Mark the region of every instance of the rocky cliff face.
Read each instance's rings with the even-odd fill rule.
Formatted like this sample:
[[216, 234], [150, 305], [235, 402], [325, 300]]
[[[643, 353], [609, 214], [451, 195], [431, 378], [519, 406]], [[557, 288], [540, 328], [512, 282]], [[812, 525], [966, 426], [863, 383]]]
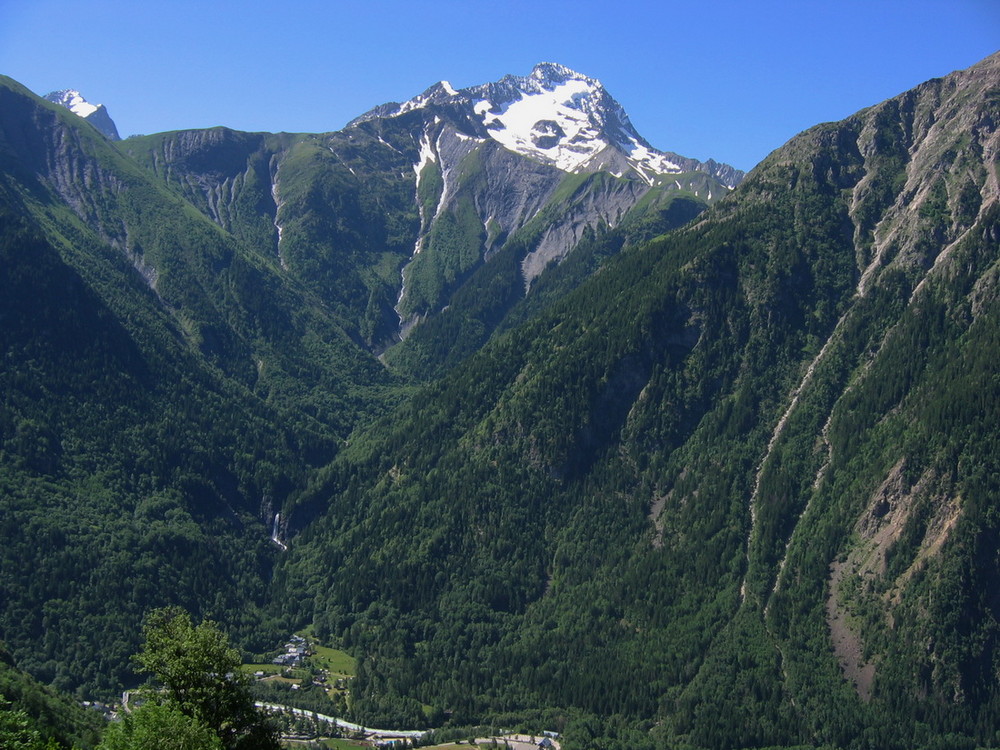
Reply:
[[7, 115], [0, 123], [2, 130], [0, 146], [4, 151], [5, 168], [34, 182], [43, 190], [50, 190], [108, 242], [119, 246], [123, 245], [125, 238], [120, 223], [109, 221], [100, 208], [106, 197], [118, 195], [124, 187], [123, 178], [102, 165], [102, 159], [110, 154], [103, 142], [91, 140], [74, 128], [67, 115], [35, 105], [27, 91], [8, 79], [4, 80], [10, 85], [0, 87], [0, 97]]
[[[420, 230], [411, 260], [402, 268], [403, 280], [396, 306], [404, 333], [417, 321], [446, 307], [451, 294], [472, 270], [502, 249], [506, 243], [533, 222], [543, 225], [539, 238], [528, 247], [520, 261], [526, 289], [551, 263], [559, 263], [577, 245], [584, 231], [599, 226], [616, 226], [651, 188], [638, 180], [608, 180], [595, 183], [568, 178], [564, 171], [536, 160], [523, 157], [490, 140], [469, 137], [450, 125], [431, 122], [421, 134], [420, 161], [413, 166], [417, 179], [416, 192], [422, 212]], [[455, 263], [460, 245], [465, 249]]]

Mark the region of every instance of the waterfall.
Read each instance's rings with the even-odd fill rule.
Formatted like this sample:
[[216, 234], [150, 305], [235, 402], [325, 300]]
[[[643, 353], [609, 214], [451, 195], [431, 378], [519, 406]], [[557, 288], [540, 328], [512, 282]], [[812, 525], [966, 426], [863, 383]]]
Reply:
[[287, 545], [281, 541], [279, 536], [280, 530], [280, 512], [275, 514], [272, 531], [271, 540], [283, 550], [287, 550]]

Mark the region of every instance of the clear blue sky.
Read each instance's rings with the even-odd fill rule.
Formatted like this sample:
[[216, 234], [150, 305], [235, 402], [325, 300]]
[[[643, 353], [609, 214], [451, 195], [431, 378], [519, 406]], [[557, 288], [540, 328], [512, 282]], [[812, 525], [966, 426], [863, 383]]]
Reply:
[[242, 130], [322, 132], [340, 129], [351, 118], [384, 101], [407, 99], [442, 78], [459, 88], [497, 79], [507, 73], [527, 74], [537, 61], [556, 61], [600, 80], [625, 108], [637, 128], [655, 147], [701, 159], [714, 158], [747, 170], [796, 133], [818, 122], [836, 120], [927, 80], [970, 65], [1000, 49], [1000, 0], [724, 0], [596, 1], [337, 0], [0, 0], [0, 70], [38, 93], [76, 87], [89, 101], [106, 104], [122, 135], [223, 125]]

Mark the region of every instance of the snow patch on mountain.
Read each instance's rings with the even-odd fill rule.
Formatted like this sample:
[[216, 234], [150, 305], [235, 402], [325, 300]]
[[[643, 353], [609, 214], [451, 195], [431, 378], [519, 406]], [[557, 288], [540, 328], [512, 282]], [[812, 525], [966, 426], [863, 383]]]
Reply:
[[413, 253], [414, 256], [420, 252], [425, 233], [433, 217], [425, 216], [425, 207], [420, 198], [421, 184], [424, 170], [431, 162], [437, 162], [437, 155], [431, 142], [429, 134], [425, 132], [420, 142], [419, 161], [414, 164], [415, 182], [415, 190], [420, 221], [420, 228]]
[[[581, 100], [592, 92], [590, 85], [583, 80], [569, 80], [548, 90], [526, 95], [502, 106], [499, 113], [494, 113], [491, 107], [483, 112], [483, 122], [492, 138], [512, 151], [540, 158], [567, 172], [576, 171], [594, 155], [607, 146], [593, 120], [581, 106]], [[490, 104], [485, 99], [480, 104]]]
[[431, 144], [429, 134], [424, 133], [420, 143], [419, 160], [414, 166], [414, 171], [416, 175], [418, 190], [421, 175], [425, 166], [429, 163], [437, 160], [436, 154]]

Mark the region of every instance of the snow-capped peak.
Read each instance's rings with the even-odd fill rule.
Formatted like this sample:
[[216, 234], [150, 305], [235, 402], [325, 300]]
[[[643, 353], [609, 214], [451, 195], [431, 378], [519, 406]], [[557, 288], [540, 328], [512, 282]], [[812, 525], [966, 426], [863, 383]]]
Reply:
[[119, 140], [119, 134], [104, 105], [89, 103], [78, 90], [67, 89], [49, 93], [44, 98], [48, 101], [61, 105], [80, 117], [87, 120], [110, 140]]
[[49, 101], [62, 105], [79, 116], [85, 118], [97, 111], [100, 105], [95, 105], [88, 102], [79, 91], [68, 89], [50, 93], [45, 98]]
[[474, 122], [477, 137], [489, 137], [510, 150], [569, 172], [609, 171], [617, 175], [630, 173], [653, 185], [663, 175], [696, 170], [714, 172], [709, 165], [656, 150], [637, 133], [621, 105], [609, 95], [600, 82], [557, 63], [544, 62], [536, 65], [528, 76], [508, 75], [496, 82], [455, 90], [447, 81], [441, 81], [407, 102], [382, 105], [349, 123], [349, 127], [377, 118], [391, 118], [434, 105], [457, 108], [465, 127]]
[[600, 82], [555, 63], [539, 63], [527, 77], [506, 76], [500, 82], [465, 90], [476, 98], [473, 107], [492, 138], [511, 150], [552, 164], [565, 171], [574, 172], [587, 169], [590, 161], [609, 148], [623, 151], [627, 157], [640, 143], [648, 148], [631, 126], [623, 109], [606, 91]]

